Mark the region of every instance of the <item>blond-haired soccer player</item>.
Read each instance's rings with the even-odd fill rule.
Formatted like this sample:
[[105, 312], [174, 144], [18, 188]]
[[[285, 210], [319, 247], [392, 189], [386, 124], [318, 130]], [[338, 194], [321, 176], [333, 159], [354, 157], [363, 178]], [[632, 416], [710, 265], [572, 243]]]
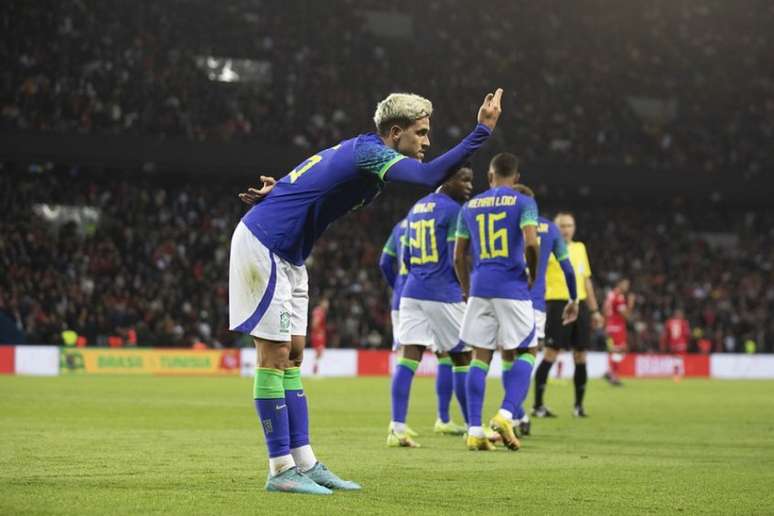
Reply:
[[376, 132], [359, 135], [308, 157], [279, 181], [262, 178], [263, 187], [239, 195], [243, 201], [254, 205], [237, 226], [232, 237], [229, 276], [229, 303], [230, 329], [252, 335], [260, 361], [256, 370], [253, 396], [268, 448], [269, 470], [266, 490], [330, 495], [332, 489], [360, 489], [358, 484], [342, 480], [317, 461], [310, 445], [307, 403], [300, 377], [300, 369], [306, 338], [308, 302], [308, 278], [304, 263], [315, 242], [329, 225], [350, 211], [368, 204], [382, 190], [385, 180], [437, 187], [488, 139], [500, 116], [502, 89], [494, 93], [487, 94], [478, 113], [477, 126], [457, 146], [428, 163], [421, 163], [429, 146], [430, 120], [433, 109], [430, 101], [417, 95], [402, 93], [392, 94], [378, 104], [374, 117]]

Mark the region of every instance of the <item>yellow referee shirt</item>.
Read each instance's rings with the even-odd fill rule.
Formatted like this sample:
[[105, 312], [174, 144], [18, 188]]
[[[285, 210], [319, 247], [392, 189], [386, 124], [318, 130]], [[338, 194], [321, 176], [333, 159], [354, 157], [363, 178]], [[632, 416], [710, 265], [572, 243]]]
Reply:
[[[585, 246], [582, 242], [574, 241], [568, 244], [568, 248], [569, 258], [575, 272], [578, 296], [579, 300], [583, 300], [587, 298], [587, 293], [585, 283], [586, 278], [590, 278], [592, 274]], [[569, 300], [569, 293], [561, 267], [552, 253], [549, 258], [546, 273], [546, 300]]]

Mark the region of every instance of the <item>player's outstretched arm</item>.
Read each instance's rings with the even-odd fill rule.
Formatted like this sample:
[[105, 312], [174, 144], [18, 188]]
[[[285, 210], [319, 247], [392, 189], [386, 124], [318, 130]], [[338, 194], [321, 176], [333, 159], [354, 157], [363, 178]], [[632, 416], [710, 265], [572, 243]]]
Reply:
[[249, 205], [253, 205], [260, 201], [268, 195], [275, 186], [277, 182], [275, 178], [268, 176], [260, 176], [260, 180], [262, 184], [261, 188], [258, 189], [254, 188], [248, 188], [248, 191], [239, 194], [240, 200]]
[[478, 126], [456, 146], [440, 156], [426, 163], [422, 163], [411, 159], [401, 159], [392, 164], [383, 176], [385, 180], [435, 187], [439, 185], [485, 143], [494, 129], [502, 111], [501, 102], [503, 90], [498, 88], [495, 93], [487, 94], [478, 112]]

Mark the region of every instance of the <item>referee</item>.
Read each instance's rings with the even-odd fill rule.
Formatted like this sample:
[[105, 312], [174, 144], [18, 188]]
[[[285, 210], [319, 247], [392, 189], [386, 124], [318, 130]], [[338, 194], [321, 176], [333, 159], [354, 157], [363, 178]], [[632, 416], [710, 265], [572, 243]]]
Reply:
[[576, 228], [574, 216], [568, 212], [559, 212], [554, 220], [567, 244], [570, 260], [575, 272], [580, 310], [576, 321], [567, 325], [562, 324], [562, 313], [569, 299], [569, 294], [561, 267], [553, 256], [550, 257], [546, 273], [546, 335], [543, 359], [537, 368], [535, 376], [535, 398], [532, 415], [536, 417], [556, 417], [545, 405], [543, 399], [550, 370], [558, 355], [560, 349], [572, 349], [575, 366], [574, 378], [575, 394], [575, 404], [573, 414], [577, 417], [586, 417], [583, 402], [587, 380], [586, 354], [590, 339], [590, 321], [597, 327], [601, 327], [604, 321], [599, 311], [591, 278], [591, 270], [585, 246], [582, 242], [573, 241]]

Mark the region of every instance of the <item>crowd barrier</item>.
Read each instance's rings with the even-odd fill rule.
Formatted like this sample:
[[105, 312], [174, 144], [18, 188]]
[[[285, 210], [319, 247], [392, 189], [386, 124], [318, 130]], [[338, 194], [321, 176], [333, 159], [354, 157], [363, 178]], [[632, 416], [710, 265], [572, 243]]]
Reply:
[[[73, 348], [62, 348], [54, 346], [0, 346], [0, 374], [33, 375], [37, 376], [130, 374], [135, 375], [195, 375], [210, 376], [239, 375], [252, 378], [256, 362], [256, 351], [252, 348], [221, 350]], [[728, 379], [774, 379], [774, 354], [723, 354], [703, 355], [693, 354], [678, 356], [662, 354], [626, 354], [619, 368], [624, 377], [660, 378], [673, 376], [676, 371], [685, 376]], [[391, 374], [395, 364], [395, 354], [385, 350], [330, 349], [325, 351], [319, 359], [318, 375], [330, 377], [387, 376]], [[600, 378], [608, 370], [608, 354], [600, 352], [589, 352], [588, 357], [588, 375], [592, 378]], [[551, 372], [552, 377], [572, 378], [574, 369], [571, 353], [562, 353]], [[431, 376], [435, 374], [438, 359], [428, 352], [416, 372], [421, 376]], [[308, 349], [302, 367], [302, 375], [312, 375], [316, 359], [314, 350]], [[502, 371], [500, 357], [496, 353], [490, 368], [490, 376], [499, 377]]]

